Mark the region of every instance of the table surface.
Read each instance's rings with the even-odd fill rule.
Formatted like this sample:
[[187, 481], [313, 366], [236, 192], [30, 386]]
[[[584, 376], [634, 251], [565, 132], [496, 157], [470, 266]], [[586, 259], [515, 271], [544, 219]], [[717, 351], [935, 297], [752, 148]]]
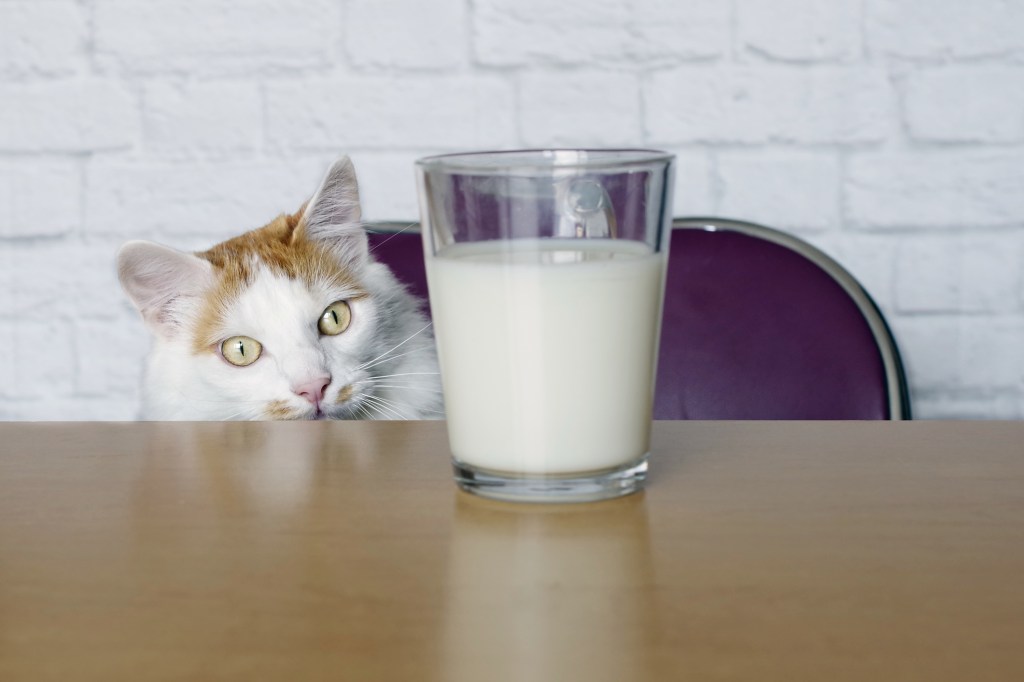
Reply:
[[0, 680], [621, 680], [1024, 680], [1024, 423], [914, 422], [657, 422], [647, 491], [618, 500], [578, 505], [545, 506], [490, 502], [458, 491], [451, 481], [442, 422], [320, 422], [225, 424], [0, 424]]

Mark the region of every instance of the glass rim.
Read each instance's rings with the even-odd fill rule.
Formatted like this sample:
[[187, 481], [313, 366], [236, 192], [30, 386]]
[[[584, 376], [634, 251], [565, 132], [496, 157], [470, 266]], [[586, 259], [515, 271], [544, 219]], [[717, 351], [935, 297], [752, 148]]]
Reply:
[[640, 148], [530, 148], [526, 149], [492, 150], [448, 153], [428, 156], [416, 160], [414, 165], [427, 171], [437, 171], [480, 175], [495, 174], [505, 174], [528, 170], [548, 170], [601, 169], [647, 167], [671, 163], [675, 158], [674, 154], [659, 150]]

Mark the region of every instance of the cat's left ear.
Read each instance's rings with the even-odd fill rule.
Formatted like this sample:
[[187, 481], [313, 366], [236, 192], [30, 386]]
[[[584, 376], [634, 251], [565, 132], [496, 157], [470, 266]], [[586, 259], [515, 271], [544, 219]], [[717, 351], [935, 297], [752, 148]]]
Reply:
[[348, 156], [344, 156], [333, 164], [325, 176], [316, 192], [303, 209], [301, 221], [301, 228], [309, 240], [325, 243], [338, 253], [344, 260], [357, 263], [365, 262], [368, 257], [368, 239], [360, 223], [361, 215], [358, 187], [354, 167]]

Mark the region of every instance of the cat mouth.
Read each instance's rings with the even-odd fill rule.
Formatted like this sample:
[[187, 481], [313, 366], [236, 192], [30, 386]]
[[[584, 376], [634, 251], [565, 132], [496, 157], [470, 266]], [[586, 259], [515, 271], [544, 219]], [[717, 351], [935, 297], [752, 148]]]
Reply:
[[308, 420], [338, 420], [351, 419], [358, 409], [357, 400], [352, 400], [339, 405], [323, 404], [318, 405], [315, 410], [310, 411], [307, 415], [301, 418]]
[[284, 409], [280, 410], [279, 418], [313, 421], [355, 419], [363, 404], [364, 396], [356, 390], [355, 385], [349, 384], [342, 389], [333, 401], [319, 402], [314, 406], [308, 404], [306, 410], [293, 412], [289, 415], [284, 415]]

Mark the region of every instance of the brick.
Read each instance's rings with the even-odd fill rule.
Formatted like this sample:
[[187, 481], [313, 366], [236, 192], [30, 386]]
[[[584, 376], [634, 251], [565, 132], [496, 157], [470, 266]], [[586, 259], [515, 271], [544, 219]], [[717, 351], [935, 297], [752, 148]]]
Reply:
[[350, 155], [357, 172], [364, 221], [388, 221], [392, 220], [416, 222], [420, 219], [415, 180], [415, 161], [428, 154], [424, 152], [400, 152], [371, 151], [354, 153]]
[[846, 62], [855, 60], [862, 54], [861, 23], [861, 3], [856, 0], [833, 0], [827, 3], [816, 0], [739, 0], [736, 5], [739, 43], [747, 52], [772, 59], [801, 62], [840, 61]]
[[[13, 292], [15, 284], [15, 277], [13, 273], [13, 256], [7, 244], [0, 244], [0, 331], [2, 331], [2, 320], [6, 317], [14, 317], [17, 302]], [[5, 346], [2, 334], [0, 334], [0, 355], [4, 354]], [[0, 384], [4, 375], [0, 372]]]
[[628, 40], [624, 26], [627, 19], [628, 10], [625, 4], [605, 0], [589, 3], [577, 1], [547, 3], [542, 0], [480, 0], [475, 4], [473, 16], [473, 41], [476, 60], [482, 64], [492, 66], [518, 66], [534, 64], [579, 64], [597, 60], [617, 60]]
[[95, 396], [102, 398], [112, 395], [138, 394], [143, 364], [151, 342], [140, 320], [114, 319], [110, 320], [80, 320], [76, 325], [76, 346], [79, 354], [75, 379], [75, 394], [79, 396]]
[[[14, 362], [12, 382], [15, 396], [21, 399], [42, 398], [49, 399], [70, 394], [75, 376], [76, 357], [74, 344], [75, 330], [73, 311], [66, 309], [54, 309], [48, 319], [25, 319], [14, 326]], [[63, 419], [65, 415], [51, 414], [50, 419]]]
[[3, 398], [18, 399], [18, 388], [14, 385], [15, 363], [15, 337], [14, 330], [18, 322], [14, 320], [7, 320], [0, 317], [0, 420], [14, 418], [5, 413], [3, 406]]
[[595, 62], [629, 64], [660, 63], [691, 59], [705, 59], [724, 55], [729, 50], [730, 30], [729, 5], [715, 0], [694, 0], [685, 4], [663, 0], [640, 0], [628, 4], [610, 0], [573, 1], [550, 3], [543, 0], [481, 0], [476, 3], [473, 18], [473, 36], [476, 59], [482, 64], [492, 66], [519, 66], [543, 64], [591, 64]]
[[868, 0], [865, 11], [865, 23], [868, 46], [872, 53], [914, 58], [977, 57], [1020, 53], [1024, 48], [1024, 3], [1002, 0], [973, 0], [969, 2], [921, 2], [917, 0]]
[[639, 81], [634, 74], [587, 71], [525, 74], [520, 81], [519, 114], [522, 140], [525, 145], [534, 147], [555, 146], [636, 146], [641, 138]]
[[116, 272], [116, 253], [121, 244], [130, 237], [126, 235], [102, 239], [77, 237], [36, 242], [18, 242], [5, 244], [0, 252], [0, 318], [33, 319], [46, 319], [65, 312], [77, 318], [109, 318], [117, 316], [134, 318], [137, 314], [119, 284]]
[[96, 158], [86, 167], [87, 189], [84, 229], [88, 235], [118, 235], [126, 239], [157, 239], [181, 249], [185, 237], [202, 237], [196, 241], [207, 246], [265, 224], [281, 213], [295, 211], [311, 196], [329, 165], [329, 159], [309, 160], [149, 165]]
[[95, 151], [130, 147], [135, 142], [139, 125], [136, 101], [124, 87], [113, 82], [89, 79], [72, 81], [52, 81], [22, 84], [0, 84], [0, 132], [0, 152], [74, 152]]
[[886, 138], [893, 110], [892, 95], [885, 72], [879, 69], [824, 67], [809, 68], [771, 67], [754, 68], [686, 66], [653, 74], [644, 86], [647, 139], [657, 144], [678, 144], [694, 142], [737, 143], [777, 142], [842, 145], [877, 142]]
[[71, 420], [84, 421], [130, 421], [138, 418], [138, 401], [120, 396], [107, 396], [102, 399], [90, 396], [86, 397], [61, 396], [41, 398], [0, 400], [0, 420], [33, 421]]
[[906, 98], [906, 124], [911, 137], [924, 141], [957, 142], [1018, 142], [1024, 139], [1024, 68], [999, 66], [952, 66], [939, 69], [929, 69], [911, 74], [908, 79]]
[[837, 233], [825, 233], [827, 246], [823, 249], [853, 276], [882, 310], [886, 316], [891, 316], [895, 306], [895, 289], [896, 249], [891, 236], [841, 231]]
[[897, 318], [895, 327], [914, 387], [920, 390], [1018, 390], [1024, 381], [1024, 356], [1020, 351], [1024, 330], [1024, 320], [1011, 316], [972, 316], [930, 315]]
[[674, 0], [637, 0], [632, 3], [625, 25], [627, 32], [623, 53], [629, 62], [651, 65], [692, 60], [703, 60], [726, 56], [731, 48], [732, 18], [729, 3], [718, 0], [689, 0], [685, 3]]
[[83, 68], [88, 27], [84, 6], [74, 0], [21, 0], [0, 2], [0, 76], [20, 76], [28, 74], [62, 75]]
[[992, 391], [947, 391], [921, 391], [912, 396], [914, 418], [937, 419], [963, 419], [976, 420], [991, 419], [1012, 420], [1024, 418], [1024, 399], [1019, 392], [1010, 390]]
[[976, 235], [970, 234], [904, 240], [900, 246], [897, 264], [897, 307], [904, 313], [989, 313], [1012, 312], [1018, 308], [1017, 296], [1021, 282], [1020, 267], [1024, 259], [1024, 240], [1016, 235]]
[[[1017, 300], [1020, 308], [1024, 312], [1024, 274], [1021, 277], [1021, 286], [1018, 292]], [[1022, 262], [1018, 268], [1024, 273], [1024, 262]]]
[[76, 297], [88, 295], [77, 286], [81, 272], [77, 266], [78, 239], [67, 238], [37, 242], [23, 241], [4, 244], [0, 250], [0, 262], [3, 268], [0, 278], [3, 294], [0, 298], [0, 317], [11, 317], [44, 319], [57, 316], [57, 311], [69, 311], [75, 315]]
[[424, 75], [416, 78], [356, 77], [274, 82], [267, 87], [267, 135], [270, 143], [290, 150], [329, 150], [374, 149], [500, 148], [516, 145], [514, 91], [507, 78], [484, 76], [457, 77]]
[[850, 160], [845, 187], [847, 217], [856, 228], [958, 228], [1018, 225], [1024, 218], [1024, 168], [1016, 154], [999, 152], [983, 153], [955, 150], [933, 150], [910, 154], [882, 153], [861, 155]]
[[454, 68], [466, 64], [467, 50], [466, 44], [467, 4], [462, 0], [434, 0], [428, 3], [417, 0], [353, 0], [348, 4], [345, 25], [345, 41], [349, 62], [359, 68], [398, 68], [410, 70], [437, 70]]
[[27, 161], [0, 167], [0, 238], [19, 237], [46, 237], [62, 235], [75, 230], [80, 223], [81, 193], [81, 172], [74, 162], [43, 162]]
[[248, 154], [254, 151], [261, 145], [263, 111], [262, 100], [258, 84], [243, 82], [205, 82], [173, 83], [156, 81], [146, 84], [143, 89], [143, 118], [144, 140], [148, 152], [163, 156], [189, 156], [197, 154], [220, 157]]
[[706, 150], [688, 148], [682, 149], [669, 148], [664, 151], [676, 154], [675, 171], [675, 181], [673, 195], [673, 217], [693, 217], [713, 215], [715, 211], [714, 206], [714, 193], [712, 181], [712, 163]]
[[958, 366], [959, 370], [958, 384], [986, 389], [1019, 388], [1024, 384], [1024, 354], [1020, 353], [1024, 341], [1024, 320], [1017, 316], [978, 317], [962, 316], [957, 319], [961, 328]]
[[836, 229], [839, 224], [839, 193], [840, 185], [838, 160], [833, 153], [803, 152], [773, 153], [738, 151], [734, 152], [721, 152], [718, 156], [718, 174], [722, 189], [718, 211], [720, 215], [763, 223], [778, 228], [790, 230], [815, 230]]
[[131, 237], [127, 235], [100, 237], [85, 235], [73, 248], [73, 257], [75, 262], [73, 287], [71, 293], [78, 316], [88, 318], [107, 318], [120, 315], [137, 316], [135, 310], [127, 296], [123, 291], [117, 278], [116, 255], [121, 245]]
[[252, 73], [257, 70], [322, 67], [330, 65], [341, 24], [339, 3], [328, 0], [248, 0], [244, 2], [229, 0], [97, 0], [95, 10], [95, 47], [97, 63], [104, 69], [117, 68], [133, 72]]

